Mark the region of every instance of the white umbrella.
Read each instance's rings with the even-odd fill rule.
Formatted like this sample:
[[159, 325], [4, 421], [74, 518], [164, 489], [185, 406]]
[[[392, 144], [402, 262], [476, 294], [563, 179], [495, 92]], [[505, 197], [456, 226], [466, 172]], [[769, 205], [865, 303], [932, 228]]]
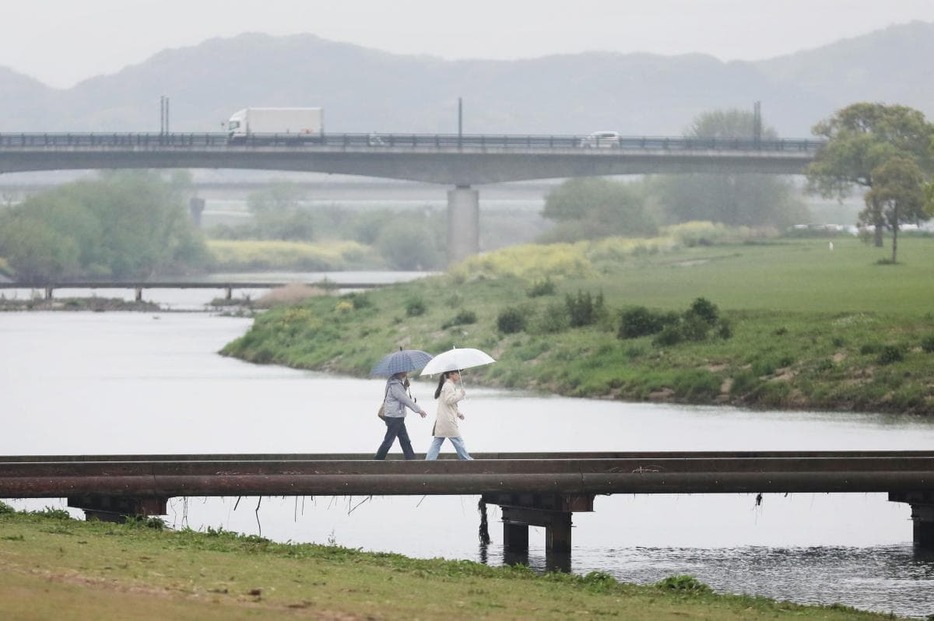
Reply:
[[481, 350], [470, 348], [452, 348], [452, 349], [437, 355], [425, 365], [420, 375], [431, 375], [440, 373], [485, 365], [495, 362], [495, 359]]

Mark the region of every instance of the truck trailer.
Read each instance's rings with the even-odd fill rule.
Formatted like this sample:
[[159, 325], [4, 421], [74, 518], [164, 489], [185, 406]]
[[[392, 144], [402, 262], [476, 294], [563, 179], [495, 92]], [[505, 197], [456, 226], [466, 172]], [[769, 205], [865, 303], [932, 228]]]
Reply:
[[227, 124], [228, 141], [233, 144], [249, 141], [269, 142], [280, 141], [311, 142], [320, 141], [323, 135], [323, 109], [319, 107], [297, 108], [246, 108], [233, 113]]

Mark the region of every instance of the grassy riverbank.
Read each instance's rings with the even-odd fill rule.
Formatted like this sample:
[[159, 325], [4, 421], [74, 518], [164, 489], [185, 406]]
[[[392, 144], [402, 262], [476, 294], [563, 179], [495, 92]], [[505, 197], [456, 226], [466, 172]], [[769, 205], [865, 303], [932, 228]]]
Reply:
[[[340, 298], [320, 297], [262, 313], [245, 336], [228, 345], [222, 353], [252, 361], [365, 376], [375, 360], [401, 346], [439, 352], [454, 346], [486, 349], [498, 363], [469, 371], [471, 383], [585, 397], [789, 409], [839, 410], [934, 415], [934, 270], [934, 239], [922, 237], [900, 239], [899, 265], [885, 263], [891, 250], [875, 248], [850, 237], [829, 240], [710, 241], [702, 237], [689, 244], [682, 237], [644, 241], [616, 240], [568, 245], [514, 247], [467, 261], [445, 275]], [[669, 323], [670, 330], [629, 338], [621, 323], [624, 312]], [[702, 318], [716, 317], [706, 325], [698, 320], [697, 301], [701, 299]]]
[[607, 575], [536, 574], [524, 567], [493, 568], [473, 562], [411, 559], [391, 554], [372, 554], [334, 546], [277, 544], [255, 537], [238, 536], [222, 531], [170, 532], [139, 524], [121, 525], [71, 520], [64, 512], [12, 513], [0, 502], [0, 604], [4, 619], [151, 620], [323, 619], [328, 620], [385, 619], [534, 619], [607, 618], [661, 621], [675, 619], [748, 620], [788, 618], [833, 621], [870, 621], [897, 617], [862, 612], [843, 606], [807, 607], [755, 597], [719, 595], [690, 577], [671, 577], [654, 586], [622, 585]]

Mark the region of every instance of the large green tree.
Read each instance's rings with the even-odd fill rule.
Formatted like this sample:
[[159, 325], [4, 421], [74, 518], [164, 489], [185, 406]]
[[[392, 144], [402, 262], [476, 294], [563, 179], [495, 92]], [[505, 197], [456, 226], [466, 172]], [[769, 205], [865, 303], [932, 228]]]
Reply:
[[129, 279], [196, 269], [203, 264], [206, 253], [203, 241], [192, 222], [182, 198], [184, 179], [166, 180], [154, 172], [142, 171], [102, 173], [99, 179], [78, 181], [29, 197], [21, 203], [0, 212], [0, 256], [4, 257], [20, 281], [37, 281], [79, 278]]
[[[761, 174], [724, 172], [719, 174], [700, 174], [664, 175], [655, 179], [651, 187], [658, 198], [667, 221], [675, 223], [697, 220], [710, 221], [736, 226], [771, 226], [783, 228], [806, 219], [807, 208], [796, 196], [795, 187], [790, 179]], [[754, 113], [735, 109], [708, 112], [698, 116], [684, 135], [690, 139], [714, 139], [720, 141], [740, 140], [749, 141], [756, 139], [772, 140], [778, 138], [774, 129], [762, 126]]]
[[612, 236], [638, 236], [655, 234], [657, 226], [647, 207], [645, 194], [640, 184], [625, 183], [603, 178], [577, 178], [566, 181], [548, 194], [542, 214], [546, 218], [555, 221], [558, 225], [543, 236], [541, 241], [577, 241], [583, 239], [596, 239]]
[[[808, 190], [827, 198], [846, 198], [856, 187], [868, 193], [875, 187], [877, 174], [892, 176], [897, 169], [905, 172], [907, 164], [903, 162], [886, 166], [894, 158], [912, 160], [921, 177], [899, 174], [902, 181], [899, 186], [906, 191], [905, 183], [917, 181], [919, 191], [922, 187], [924, 176], [929, 175], [932, 167], [931, 144], [934, 129], [921, 112], [905, 106], [863, 102], [847, 106], [814, 126], [813, 133], [827, 141], [807, 169]], [[899, 219], [895, 225], [920, 219], [915, 210], [887, 210], [881, 207], [879, 193], [865, 196], [867, 207], [860, 215], [860, 223], [873, 227], [875, 244], [881, 248], [885, 229], [892, 229], [892, 222], [886, 214], [897, 213]]]

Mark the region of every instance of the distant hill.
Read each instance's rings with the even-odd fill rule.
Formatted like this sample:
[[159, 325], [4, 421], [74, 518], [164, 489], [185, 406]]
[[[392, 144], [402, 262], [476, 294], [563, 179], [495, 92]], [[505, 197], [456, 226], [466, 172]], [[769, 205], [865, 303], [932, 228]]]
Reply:
[[611, 128], [627, 134], [680, 135], [699, 113], [716, 109], [751, 109], [756, 101], [761, 102], [764, 121], [785, 137], [807, 137], [814, 123], [854, 101], [881, 101], [912, 106], [934, 119], [934, 24], [913, 22], [793, 55], [757, 62], [723, 62], [705, 55], [662, 56], [646, 54], [583, 53], [512, 61], [475, 60], [447, 61], [427, 56], [396, 55], [308, 35], [276, 37], [256, 33], [210, 40], [195, 46], [164, 51], [111, 75], [93, 77], [69, 89], [54, 89], [0, 66], [0, 132], [39, 131], [159, 131], [161, 96], [170, 97], [170, 130], [188, 132], [218, 131], [232, 112], [246, 106], [324, 106], [328, 132], [456, 132], [458, 97], [463, 99], [465, 133], [541, 133], [576, 134]]
[[925, 113], [929, 120], [934, 121], [934, 47], [934, 24], [916, 21], [906, 25], [894, 26], [857, 38], [847, 39], [825, 47], [757, 63], [758, 70], [783, 84], [793, 84], [810, 96], [827, 101], [835, 109], [857, 101], [865, 101], [907, 105]]

